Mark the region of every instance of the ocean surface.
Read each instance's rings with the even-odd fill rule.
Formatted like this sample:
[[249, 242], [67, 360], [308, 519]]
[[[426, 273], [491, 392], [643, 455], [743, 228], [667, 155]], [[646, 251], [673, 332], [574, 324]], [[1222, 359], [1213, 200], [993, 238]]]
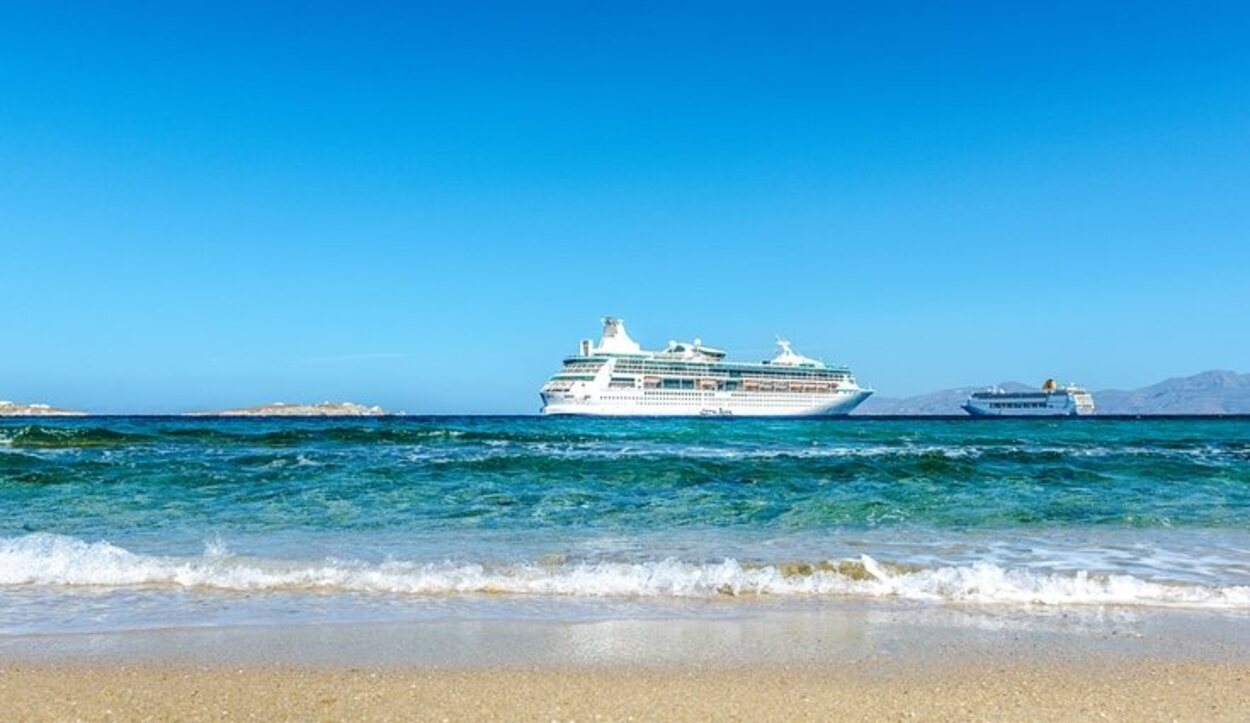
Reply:
[[819, 607], [837, 599], [898, 600], [927, 605], [1041, 613], [1074, 609], [1205, 609], [1250, 617], [1250, 419], [1170, 420], [639, 420], [445, 417], [358, 419], [103, 418], [0, 420], [0, 634], [111, 631], [143, 628], [493, 617], [594, 618], [737, 615], [745, 607]]

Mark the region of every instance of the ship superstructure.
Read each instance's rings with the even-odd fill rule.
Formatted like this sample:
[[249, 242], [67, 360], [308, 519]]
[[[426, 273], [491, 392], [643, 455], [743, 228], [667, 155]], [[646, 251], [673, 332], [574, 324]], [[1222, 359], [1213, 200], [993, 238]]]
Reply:
[[643, 416], [826, 416], [847, 414], [873, 393], [859, 386], [849, 368], [831, 366], [796, 353], [788, 342], [779, 339], [777, 356], [762, 362], [741, 362], [728, 360], [724, 351], [704, 345], [699, 338], [691, 342], [672, 341], [661, 351], [645, 351], [627, 334], [623, 320], [605, 317], [602, 338], [596, 346], [590, 339], [581, 341], [577, 355], [566, 358], [562, 367], [540, 388], [544, 414]]
[[1094, 403], [1092, 395], [1085, 389], [1072, 385], [1059, 386], [1054, 379], [1048, 379], [1038, 391], [1009, 392], [998, 388], [992, 388], [985, 391], [973, 393], [961, 407], [973, 416], [1080, 416], [1094, 414]]

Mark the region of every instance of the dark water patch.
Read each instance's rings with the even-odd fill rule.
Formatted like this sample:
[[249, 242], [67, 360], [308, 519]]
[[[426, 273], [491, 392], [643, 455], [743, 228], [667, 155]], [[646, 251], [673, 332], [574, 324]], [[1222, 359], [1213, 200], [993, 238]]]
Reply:
[[450, 445], [482, 443], [585, 443], [599, 441], [601, 437], [583, 434], [573, 434], [554, 430], [549, 434], [506, 431], [487, 431], [448, 427], [409, 427], [398, 423], [394, 426], [341, 426], [342, 422], [329, 422], [323, 425], [300, 420], [299, 427], [273, 429], [273, 422], [257, 430], [232, 430], [217, 428], [179, 428], [160, 430], [162, 436], [189, 442], [284, 447], [322, 444], [363, 445]]
[[[571, 455], [552, 456], [539, 453], [512, 453], [496, 452], [412, 463], [423, 473], [443, 477], [501, 476], [511, 478], [600, 480], [605, 483], [635, 483], [659, 486], [684, 486], [720, 482], [779, 486], [863, 479], [894, 481], [917, 479], [957, 480], [993, 474], [990, 466], [979, 464], [975, 458], [948, 455], [937, 452], [892, 455], [809, 457], [793, 455], [755, 456], [736, 459], [687, 456], [677, 452], [622, 456], [596, 455], [582, 457]], [[760, 494], [773, 494], [774, 488], [760, 489]]]
[[32, 470], [47, 469], [55, 469], [61, 466], [54, 461], [32, 454], [23, 453], [11, 450], [0, 451], [0, 476], [19, 473]]
[[151, 435], [123, 432], [105, 427], [72, 427], [29, 425], [15, 428], [0, 428], [0, 443], [17, 449], [63, 449], [105, 447], [119, 447], [153, 442], [155, 438]]
[[10, 484], [19, 485], [23, 484], [46, 485], [91, 483], [104, 484], [119, 478], [132, 469], [131, 465], [119, 462], [107, 456], [81, 454], [61, 449], [47, 450], [43, 448], [30, 448], [20, 451], [9, 448], [0, 451], [0, 485]]

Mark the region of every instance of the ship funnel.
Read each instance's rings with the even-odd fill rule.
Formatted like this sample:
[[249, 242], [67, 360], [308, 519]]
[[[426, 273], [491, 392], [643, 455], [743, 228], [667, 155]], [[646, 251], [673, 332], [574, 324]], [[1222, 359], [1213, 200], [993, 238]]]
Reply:
[[601, 353], [615, 353], [632, 354], [639, 353], [642, 347], [630, 338], [625, 328], [623, 320], [615, 317], [604, 317], [603, 322], [603, 331], [600, 343], [596, 350]]

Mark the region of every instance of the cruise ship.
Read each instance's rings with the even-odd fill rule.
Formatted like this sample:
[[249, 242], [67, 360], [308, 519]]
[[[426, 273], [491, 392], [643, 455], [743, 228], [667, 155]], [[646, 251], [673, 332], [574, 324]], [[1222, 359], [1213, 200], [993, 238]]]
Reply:
[[1082, 416], [1094, 413], [1094, 402], [1091, 394], [1083, 388], [1071, 385], [1059, 386], [1054, 379], [1048, 379], [1039, 391], [1019, 392], [1009, 392], [996, 388], [972, 394], [961, 407], [973, 416]]
[[604, 318], [602, 337], [597, 345], [588, 339], [580, 342], [577, 355], [566, 358], [561, 368], [541, 387], [542, 413], [552, 415], [769, 417], [830, 416], [847, 414], [873, 393], [859, 386], [849, 368], [831, 366], [796, 353], [787, 341], [778, 341], [778, 354], [772, 359], [759, 362], [727, 361], [725, 351], [706, 346], [698, 338], [691, 342], [671, 342], [661, 351], [645, 351], [628, 334], [621, 318]]

